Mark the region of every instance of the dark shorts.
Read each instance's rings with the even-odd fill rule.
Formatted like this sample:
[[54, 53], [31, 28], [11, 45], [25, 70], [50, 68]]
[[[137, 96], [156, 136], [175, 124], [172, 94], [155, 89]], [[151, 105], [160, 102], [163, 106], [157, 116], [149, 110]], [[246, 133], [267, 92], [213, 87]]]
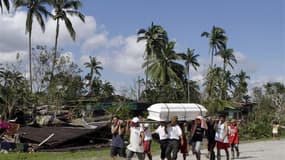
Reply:
[[208, 146], [207, 144], [208, 151], [213, 151], [214, 147], [215, 149], [216, 141], [208, 141]]
[[126, 155], [125, 148], [121, 148], [113, 146], [111, 146], [111, 157], [114, 157], [118, 155], [121, 157], [126, 157]]

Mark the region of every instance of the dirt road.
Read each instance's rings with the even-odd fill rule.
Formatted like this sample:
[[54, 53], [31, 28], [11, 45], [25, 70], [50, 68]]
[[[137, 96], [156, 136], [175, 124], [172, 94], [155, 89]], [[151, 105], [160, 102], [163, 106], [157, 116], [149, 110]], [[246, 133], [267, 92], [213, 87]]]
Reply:
[[[285, 139], [281, 139], [283, 140], [273, 140], [257, 142], [247, 143], [240, 144], [239, 149], [240, 147], [240, 158], [236, 159], [249, 160], [285, 160]], [[208, 152], [206, 150], [202, 150], [202, 160], [207, 160], [206, 156], [204, 155]], [[195, 158], [192, 154], [186, 158], [188, 159], [186, 160], [194, 160]], [[153, 160], [160, 160], [159, 156], [154, 156]], [[225, 154], [222, 150], [222, 159], [226, 159]], [[183, 159], [181, 154], [179, 152], [179, 156], [178, 160], [182, 160]]]
[[[243, 143], [239, 145], [240, 151], [240, 158], [236, 158], [235, 160], [285, 160], [285, 139], [280, 139], [282, 140], [271, 140], [256, 142]], [[208, 160], [205, 156], [207, 152], [206, 150], [202, 150], [202, 153], [201, 160]], [[91, 159], [83, 159], [86, 160], [104, 160], [106, 159], [105, 158], [99, 157], [95, 157]], [[191, 154], [191, 155], [187, 157], [187, 160], [195, 160], [195, 156]], [[160, 160], [160, 156], [159, 155], [155, 155], [154, 157], [153, 155], [153, 160]], [[178, 154], [178, 159], [176, 160], [183, 160], [182, 155], [181, 153]], [[221, 155], [222, 153], [222, 160], [226, 160], [225, 154], [222, 150]], [[137, 160], [138, 159], [134, 156], [133, 160]], [[108, 160], [112, 159], [109, 157], [105, 160]], [[148, 160], [148, 158], [145, 158], [145, 160]]]

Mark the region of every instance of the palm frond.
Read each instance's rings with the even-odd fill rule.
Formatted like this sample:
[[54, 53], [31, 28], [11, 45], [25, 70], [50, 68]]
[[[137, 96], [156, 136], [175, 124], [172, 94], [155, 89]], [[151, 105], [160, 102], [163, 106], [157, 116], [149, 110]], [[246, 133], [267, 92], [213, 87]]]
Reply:
[[3, 6], [2, 0], [0, 0], [0, 3], [1, 13], [3, 13], [3, 9], [4, 5], [5, 7], [9, 13], [10, 10], [10, 1], [8, 0], [3, 0], [4, 4]]
[[45, 31], [45, 24], [43, 19], [40, 13], [38, 12], [34, 12], [35, 15], [37, 20], [40, 25], [41, 28], [44, 33]]
[[140, 29], [137, 33], [137, 35], [141, 34], [145, 34], [147, 31], [144, 29]]
[[81, 21], [85, 22], [85, 15], [84, 15], [78, 11], [72, 10], [66, 10], [66, 14], [67, 13], [72, 16], [76, 15], [77, 16], [79, 17]]
[[66, 27], [68, 30], [70, 34], [70, 35], [75, 42], [76, 37], [76, 33], [71, 22], [68, 18], [68, 16], [67, 18], [65, 15], [64, 20]]

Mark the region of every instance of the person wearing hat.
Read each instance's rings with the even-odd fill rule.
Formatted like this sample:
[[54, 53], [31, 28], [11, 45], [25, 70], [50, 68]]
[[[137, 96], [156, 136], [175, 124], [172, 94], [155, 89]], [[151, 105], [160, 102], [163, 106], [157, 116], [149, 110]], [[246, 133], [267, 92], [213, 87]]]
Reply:
[[168, 125], [167, 130], [169, 138], [166, 150], [166, 154], [167, 160], [176, 160], [177, 158], [177, 154], [179, 150], [179, 147], [180, 145], [183, 146], [184, 142], [182, 135], [182, 131], [179, 125], [177, 124], [178, 118], [177, 116], [173, 116], [171, 120], [171, 123]]
[[138, 117], [134, 117], [131, 121], [129, 131], [130, 129], [130, 135], [129, 144], [127, 147], [127, 160], [131, 160], [134, 154], [136, 154], [139, 160], [144, 160], [144, 150], [143, 146], [144, 138], [144, 132], [143, 127], [139, 124], [139, 120], [140, 121]]
[[236, 150], [236, 156], [238, 159], [240, 154], [239, 149], [239, 145], [238, 147], [239, 142], [239, 138], [238, 127], [235, 119], [232, 119], [230, 122], [228, 129], [229, 129], [229, 143], [231, 147], [231, 155], [233, 160], [235, 156], [235, 151], [233, 150]]
[[229, 160], [229, 152], [228, 150], [229, 146], [228, 133], [228, 127], [226, 122], [225, 121], [225, 115], [220, 115], [219, 117], [219, 121], [217, 125], [216, 126], [216, 132], [215, 136], [217, 151], [217, 159], [219, 160], [221, 159], [221, 155], [220, 151], [221, 149], [225, 150], [226, 155], [226, 159]]
[[192, 140], [191, 138], [192, 146], [192, 151], [194, 155], [195, 155], [197, 160], [200, 160], [201, 158], [201, 151], [200, 153], [202, 141], [205, 134], [205, 132], [207, 129], [207, 125], [203, 117], [201, 116], [197, 116], [195, 120], [194, 125], [193, 124], [191, 130], [191, 134]]

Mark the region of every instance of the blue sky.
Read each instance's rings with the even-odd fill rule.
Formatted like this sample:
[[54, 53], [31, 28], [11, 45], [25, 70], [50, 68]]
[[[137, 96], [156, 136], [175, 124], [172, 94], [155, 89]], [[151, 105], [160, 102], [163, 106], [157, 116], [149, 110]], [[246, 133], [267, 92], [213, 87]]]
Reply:
[[[82, 23], [76, 18], [72, 18], [78, 37], [76, 43], [72, 42], [63, 25], [60, 36], [60, 46], [68, 54], [72, 55], [73, 59], [83, 67], [82, 64], [88, 60], [88, 56], [97, 56], [103, 63], [104, 69], [102, 73], [102, 78], [112, 82], [117, 88], [133, 86], [135, 80], [139, 76], [143, 76], [143, 72], [141, 66], [144, 47], [144, 43], [136, 44], [136, 32], [141, 28], [147, 28], [153, 22], [158, 25], [162, 25], [167, 32], [170, 40], [177, 41], [176, 50], [179, 52], [185, 52], [187, 48], [193, 48], [200, 55], [199, 60], [201, 66], [198, 72], [191, 71], [192, 79], [202, 81], [205, 74], [205, 69], [208, 65], [210, 60], [208, 40], [200, 36], [203, 31], [210, 31], [213, 25], [224, 28], [228, 37], [228, 47], [233, 48], [240, 64], [235, 66], [234, 72], [238, 72], [242, 69], [246, 71], [251, 77], [250, 86], [259, 86], [268, 81], [279, 81], [285, 83], [285, 0], [276, 0], [272, 1], [266, 0], [253, 0], [249, 1], [243, 0], [238, 1], [220, 0], [202, 0], [198, 1], [190, 0], [169, 1], [161, 0], [146, 0], [142, 1], [128, 0], [104, 0], [99, 1], [89, 0], [83, 0], [83, 7], [80, 11], [86, 15], [86, 23]], [[20, 36], [15, 35], [15, 39], [24, 41], [22, 43], [13, 41], [10, 34], [0, 36], [0, 56], [2, 53], [2, 61], [9, 61], [8, 53], [19, 51], [26, 55], [27, 49], [27, 37], [24, 33], [24, 28], [25, 12], [21, 13], [13, 13], [9, 15], [4, 14], [0, 19], [0, 24], [9, 21], [16, 28]], [[34, 43], [44, 43], [52, 47], [53, 43], [55, 22], [50, 19], [47, 22], [47, 31], [43, 36], [39, 29], [35, 26]], [[14, 33], [13, 27], [8, 28], [0, 28], [1, 33]], [[8, 46], [19, 46], [13, 49]], [[215, 62], [219, 64], [219, 60], [215, 58]]]

